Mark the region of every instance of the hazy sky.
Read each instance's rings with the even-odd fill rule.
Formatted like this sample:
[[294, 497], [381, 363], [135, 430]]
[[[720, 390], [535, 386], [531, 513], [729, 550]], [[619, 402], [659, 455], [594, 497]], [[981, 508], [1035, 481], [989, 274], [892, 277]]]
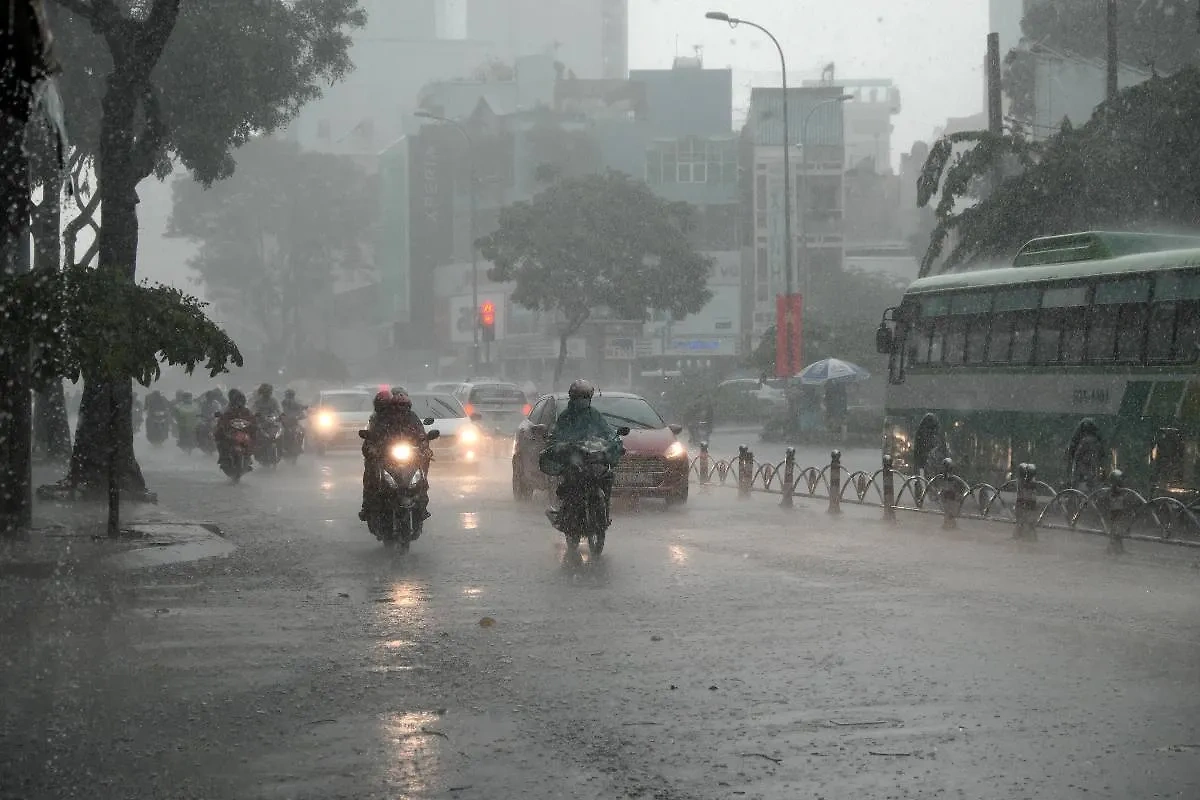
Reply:
[[[630, 63], [633, 68], [668, 68], [676, 54], [693, 55], [693, 45], [702, 45], [705, 67], [748, 71], [734, 77], [743, 84], [749, 83], [749, 72], [779, 73], [778, 55], [768, 37], [746, 25], [735, 28], [703, 18], [707, 10], [718, 10], [762, 24], [780, 40], [788, 61], [789, 80], [819, 78], [822, 66], [832, 61], [843, 78], [890, 78], [901, 91], [902, 112], [894, 118], [893, 162], [918, 139], [927, 140], [948, 117], [975, 114], [983, 109], [983, 65], [988, 24], [986, 0], [630, 0]], [[745, 86], [735, 86], [735, 104], [745, 102]], [[765, 84], [767, 74], [754, 82]]]

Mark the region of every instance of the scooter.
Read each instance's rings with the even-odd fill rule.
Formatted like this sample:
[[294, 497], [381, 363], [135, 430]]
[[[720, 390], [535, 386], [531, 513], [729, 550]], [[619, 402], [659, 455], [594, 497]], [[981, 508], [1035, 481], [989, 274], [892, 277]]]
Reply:
[[252, 423], [244, 419], [235, 419], [230, 422], [231, 434], [227, 460], [221, 466], [222, 470], [234, 483], [238, 483], [243, 475], [251, 470], [251, 455], [253, 447], [251, 432]]
[[259, 418], [256, 446], [255, 460], [264, 466], [272, 469], [279, 463], [282, 452], [282, 427], [279, 415], [269, 414]]
[[[407, 440], [397, 438], [385, 443], [383, 455], [378, 461], [376, 480], [377, 493], [367, 512], [367, 526], [371, 533], [386, 546], [395, 547], [405, 553], [422, 532], [425, 514], [424, 502], [428, 488], [427, 465], [423, 461], [420, 448]], [[433, 441], [441, 436], [437, 429], [426, 432], [426, 441]], [[365, 440], [369, 434], [363, 429], [358, 435]], [[434, 420], [428, 419], [424, 424], [432, 424]]]
[[170, 431], [170, 421], [168, 411], [157, 409], [148, 413], [146, 421], [146, 433], [147, 439], [154, 447], [160, 447], [168, 438]]
[[[607, 462], [608, 454], [607, 442], [594, 438], [581, 442], [568, 442], [554, 445], [543, 451], [539, 459], [539, 467], [548, 474], [558, 476], [561, 482], [558, 493], [561, 501], [558, 509], [548, 509], [546, 514], [553, 527], [564, 534], [569, 551], [576, 551], [581, 540], [586, 538], [590, 554], [600, 556], [606, 544], [606, 533], [611, 521], [609, 494], [605, 487], [613, 483], [613, 467]], [[627, 426], [616, 429], [619, 436], [626, 436], [631, 431]]]
[[299, 457], [304, 451], [305, 436], [303, 428], [300, 423], [307, 415], [302, 411], [297, 414], [284, 414], [281, 419], [283, 431], [282, 442], [282, 455], [290, 464], [295, 464]]

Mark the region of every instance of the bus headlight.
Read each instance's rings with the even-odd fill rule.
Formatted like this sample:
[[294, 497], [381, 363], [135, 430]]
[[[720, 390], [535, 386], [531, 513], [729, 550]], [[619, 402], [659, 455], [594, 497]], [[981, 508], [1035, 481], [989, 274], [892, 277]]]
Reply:
[[406, 443], [399, 443], [391, 447], [390, 454], [392, 459], [399, 463], [407, 463], [413, 458], [413, 450], [412, 446]]

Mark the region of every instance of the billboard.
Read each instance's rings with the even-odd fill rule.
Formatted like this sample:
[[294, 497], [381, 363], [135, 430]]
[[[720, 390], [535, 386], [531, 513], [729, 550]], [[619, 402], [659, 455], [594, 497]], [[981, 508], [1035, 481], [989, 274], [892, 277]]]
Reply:
[[[776, 377], [791, 377], [798, 373], [803, 365], [803, 345], [802, 322], [803, 301], [801, 294], [781, 295], [776, 297]], [[788, 340], [789, 331], [791, 335], [790, 348]]]

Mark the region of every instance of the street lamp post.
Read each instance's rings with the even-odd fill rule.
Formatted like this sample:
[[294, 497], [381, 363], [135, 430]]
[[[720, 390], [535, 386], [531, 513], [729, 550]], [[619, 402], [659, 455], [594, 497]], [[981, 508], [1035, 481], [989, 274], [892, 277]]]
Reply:
[[477, 183], [475, 153], [472, 140], [465, 127], [460, 122], [419, 109], [414, 115], [418, 118], [432, 120], [451, 125], [463, 138], [468, 148], [469, 174], [469, 218], [471, 257], [471, 282], [473, 318], [472, 333], [472, 375], [478, 375], [480, 371], [479, 354], [480, 315], [478, 292], [477, 207]]
[[[807, 199], [808, 167], [809, 160], [808, 139], [808, 125], [816, 111], [823, 107], [853, 99], [853, 95], [843, 94], [836, 97], [829, 98], [814, 105], [805, 116], [801, 131], [801, 149], [800, 196], [805, 203]], [[809, 300], [811, 267], [807, 244], [807, 235], [806, 210], [802, 205], [799, 215], [801, 230], [800, 234], [801, 260], [804, 272], [802, 301], [803, 315], [806, 319]]]
[[[782, 94], [782, 134], [784, 185], [784, 233], [786, 245], [784, 254], [785, 292], [788, 299], [783, 320], [779, 319], [778, 306], [776, 317], [776, 326], [783, 324], [785, 335], [785, 354], [789, 372], [794, 372], [797, 365], [795, 361], [793, 323], [790, 301], [794, 285], [793, 268], [792, 207], [789, 132], [787, 72], [784, 52], [779, 42], [771, 32], [759, 24], [731, 16], [724, 12], [712, 11], [706, 13], [706, 18], [727, 23], [732, 27], [742, 24], [755, 28], [768, 36], [778, 50], [781, 66]], [[788, 380], [793, 376], [787, 375]]]

